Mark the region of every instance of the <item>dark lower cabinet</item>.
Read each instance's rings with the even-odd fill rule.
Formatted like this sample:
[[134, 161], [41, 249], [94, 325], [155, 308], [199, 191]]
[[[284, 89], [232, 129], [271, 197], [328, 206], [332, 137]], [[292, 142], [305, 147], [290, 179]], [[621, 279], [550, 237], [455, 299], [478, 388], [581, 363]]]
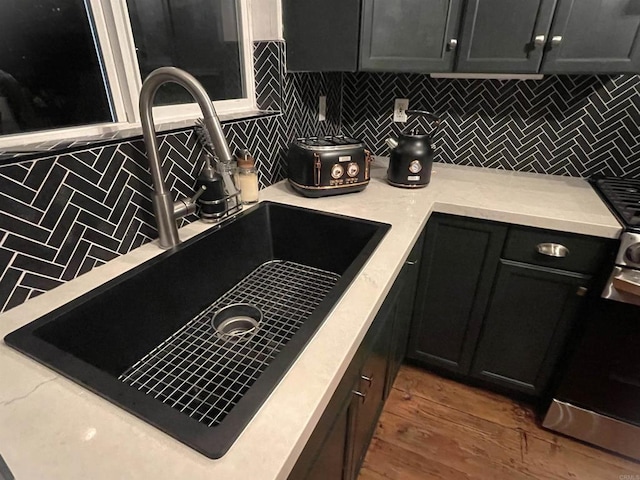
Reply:
[[566, 337], [582, 302], [591, 277], [582, 274], [554, 270], [505, 260], [501, 260], [493, 295], [485, 319], [471, 371], [472, 376], [535, 396], [542, 394], [552, 373]]
[[506, 226], [473, 219], [466, 219], [444, 215], [433, 215], [426, 228], [425, 238], [409, 345], [408, 356], [412, 359], [457, 373], [467, 373], [469, 369], [489, 297], [498, 262], [507, 231]]
[[395, 308], [391, 314], [393, 325], [391, 333], [391, 341], [384, 397], [387, 398], [407, 352], [410, 328], [414, 310], [414, 305], [418, 276], [420, 269], [424, 237], [422, 233], [409, 255], [407, 260], [400, 274], [399, 279], [404, 285], [399, 291]]
[[440, 214], [432, 215], [427, 226], [407, 357], [420, 364], [444, 372], [451, 372], [459, 379], [476, 380], [499, 389], [536, 398], [544, 394], [588, 293], [588, 289], [599, 269], [616, 250], [616, 241]]
[[349, 413], [350, 399], [347, 399], [341, 407], [335, 420], [327, 436], [322, 444], [318, 448], [318, 455], [312, 461], [306, 477], [298, 477], [310, 480], [325, 480], [334, 479], [338, 480], [344, 478], [345, 470], [348, 466], [346, 461], [347, 445], [347, 436], [350, 418]]
[[413, 251], [390, 291], [316, 427], [290, 475], [289, 479], [355, 480], [365, 456], [388, 392], [388, 385], [393, 382], [405, 349], [411, 307], [415, 290], [415, 280], [419, 263], [415, 256], [421, 251], [418, 246]]
[[398, 303], [394, 302], [382, 330], [379, 334], [360, 372], [360, 376], [356, 385], [357, 389], [352, 392], [354, 396], [352, 407], [352, 421], [349, 436], [352, 458], [350, 473], [346, 478], [356, 479], [377, 424], [377, 420], [384, 404], [384, 391], [390, 343], [390, 336], [392, 324], [389, 320], [393, 320], [392, 315]]

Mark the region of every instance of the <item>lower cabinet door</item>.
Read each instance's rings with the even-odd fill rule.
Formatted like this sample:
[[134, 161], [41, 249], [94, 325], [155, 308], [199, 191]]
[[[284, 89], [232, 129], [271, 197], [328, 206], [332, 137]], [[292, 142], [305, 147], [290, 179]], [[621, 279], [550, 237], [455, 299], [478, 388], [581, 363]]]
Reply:
[[567, 336], [582, 303], [590, 276], [540, 267], [505, 260], [501, 260], [493, 292], [472, 365], [471, 374], [475, 377], [514, 390], [537, 396], [544, 392]]
[[423, 235], [421, 235], [412, 250], [396, 281], [399, 288], [398, 298], [389, 320], [393, 322], [388, 367], [386, 378], [384, 398], [388, 396], [401, 365], [406, 355], [411, 321], [415, 296], [423, 244]]
[[427, 225], [424, 244], [407, 356], [423, 364], [435, 366], [460, 374], [468, 375], [479, 332], [507, 231], [507, 226], [484, 221], [439, 214], [433, 216]]
[[353, 460], [352, 464], [353, 472], [352, 476], [346, 478], [356, 478], [365, 456], [372, 436], [375, 430], [384, 401], [385, 378], [387, 369], [387, 358], [389, 350], [389, 328], [385, 328], [378, 337], [371, 353], [362, 368], [360, 378], [357, 383], [357, 388], [354, 392], [354, 398], [352, 406], [353, 416], [351, 426], [351, 443], [353, 454]]
[[348, 427], [350, 418], [349, 413], [349, 404], [346, 404], [336, 419], [331, 431], [318, 451], [319, 453], [312, 465], [305, 478], [308, 480], [341, 480], [350, 478], [345, 476], [348, 465], [346, 461], [348, 452], [347, 445]]

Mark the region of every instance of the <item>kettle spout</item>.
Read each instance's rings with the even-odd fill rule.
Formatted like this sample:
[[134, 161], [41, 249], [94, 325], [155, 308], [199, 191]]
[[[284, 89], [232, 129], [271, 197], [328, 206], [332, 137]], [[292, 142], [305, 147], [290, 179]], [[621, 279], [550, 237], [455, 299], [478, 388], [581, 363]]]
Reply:
[[385, 141], [390, 150], [394, 150], [398, 145], [398, 141], [392, 138], [387, 138]]

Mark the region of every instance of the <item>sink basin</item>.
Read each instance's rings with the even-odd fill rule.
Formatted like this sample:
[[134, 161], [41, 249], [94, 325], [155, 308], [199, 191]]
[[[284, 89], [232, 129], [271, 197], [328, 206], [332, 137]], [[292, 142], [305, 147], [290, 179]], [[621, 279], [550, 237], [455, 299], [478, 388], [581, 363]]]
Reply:
[[6, 343], [102, 396], [209, 457], [218, 459], [226, 452], [286, 372], [389, 229], [389, 225], [268, 202], [262, 204], [169, 250], [4, 337]]

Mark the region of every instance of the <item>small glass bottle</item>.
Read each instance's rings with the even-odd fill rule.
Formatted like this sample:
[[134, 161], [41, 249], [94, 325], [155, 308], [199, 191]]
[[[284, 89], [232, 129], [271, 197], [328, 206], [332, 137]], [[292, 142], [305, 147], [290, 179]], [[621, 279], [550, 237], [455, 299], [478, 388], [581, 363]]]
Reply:
[[258, 202], [258, 177], [254, 159], [247, 150], [243, 150], [241, 155], [237, 156], [236, 184], [240, 191], [241, 200], [243, 204], [250, 204]]

